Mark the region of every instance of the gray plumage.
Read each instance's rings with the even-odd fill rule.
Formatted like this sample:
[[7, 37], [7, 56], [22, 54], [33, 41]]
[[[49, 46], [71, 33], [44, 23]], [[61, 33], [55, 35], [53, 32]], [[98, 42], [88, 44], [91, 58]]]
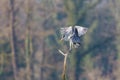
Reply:
[[80, 26], [73, 26], [75, 27], [69, 26], [70, 27], [61, 28], [60, 31], [62, 35], [62, 40], [69, 41], [70, 45], [70, 49], [69, 47], [70, 51], [74, 44], [75, 48], [76, 47], [80, 46], [80, 37], [86, 33], [88, 29], [89, 28], [87, 28]]

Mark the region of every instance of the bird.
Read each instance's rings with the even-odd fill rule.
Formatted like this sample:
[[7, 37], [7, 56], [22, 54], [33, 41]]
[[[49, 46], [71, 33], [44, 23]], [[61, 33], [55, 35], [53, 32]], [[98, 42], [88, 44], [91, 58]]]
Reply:
[[80, 37], [86, 33], [88, 29], [88, 28], [80, 26], [70, 26], [68, 27], [60, 28], [60, 32], [62, 36], [61, 40], [68, 41], [69, 41], [69, 47], [70, 45], [69, 50], [71, 50], [74, 45], [76, 49], [77, 48], [80, 46]]

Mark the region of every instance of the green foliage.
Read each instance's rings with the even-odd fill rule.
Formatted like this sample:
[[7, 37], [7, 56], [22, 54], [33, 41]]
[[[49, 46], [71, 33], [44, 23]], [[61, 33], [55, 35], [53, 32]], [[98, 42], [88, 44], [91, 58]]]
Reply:
[[120, 42], [120, 19], [119, 17], [117, 21], [119, 21], [115, 24], [117, 25], [116, 30], [116, 35], [117, 33], [116, 37], [116, 41], [115, 44], [116, 42], [116, 46], [118, 53], [118, 57], [120, 60], [120, 44], [119, 46]]
[[0, 77], [3, 73], [7, 72], [6, 73], [9, 73], [4, 70], [4, 69], [6, 66], [10, 66], [10, 65], [9, 61], [11, 61], [7, 58], [11, 56], [10, 52], [11, 52], [10, 44], [8, 40], [3, 40], [5, 39], [2, 40], [1, 38], [0, 43]]
[[[16, 11], [15, 24], [16, 40], [15, 44], [17, 49], [16, 54], [16, 62], [18, 69], [18, 73], [21, 78], [20, 80], [24, 80], [24, 74], [27, 74], [26, 67], [28, 66], [31, 70], [32, 79], [36, 79], [38, 77], [42, 75], [42, 78], [39, 80], [45, 80], [49, 79], [54, 80], [58, 80], [60, 73], [61, 69], [62, 57], [57, 54], [58, 53], [57, 49], [62, 49], [67, 52], [69, 46], [68, 45], [69, 43], [62, 41], [60, 41], [60, 34], [58, 30], [62, 27], [72, 25], [72, 26], [77, 25], [88, 27], [88, 31], [86, 35], [82, 37], [81, 38], [81, 45], [79, 48], [75, 49], [72, 50], [69, 55], [68, 67], [69, 67], [67, 71], [66, 69], [66, 74], [63, 75], [63, 80], [69, 79], [74, 80], [85, 80], [81, 77], [85, 74], [82, 74], [87, 70], [91, 73], [90, 71], [95, 72], [94, 70], [94, 66], [97, 67], [96, 69], [102, 68], [103, 71], [99, 70], [101, 74], [105, 76], [110, 76], [112, 80], [113, 79], [110, 75], [114, 76], [113, 69], [117, 64], [113, 62], [115, 62], [117, 58], [120, 58], [120, 28], [119, 7], [120, 0], [111, 0], [107, 2], [107, 0], [38, 0], [27, 0], [30, 1], [30, 7], [26, 13], [26, 4], [24, 1], [26, 0], [16, 0], [15, 3], [15, 13]], [[9, 40], [4, 39], [8, 38], [9, 32], [8, 25], [9, 27], [9, 10], [7, 10], [9, 6], [8, 6], [8, 0], [0, 0], [1, 4], [2, 4], [0, 8], [1, 12], [0, 25], [1, 25], [0, 32], [0, 79], [5, 80], [13, 80], [13, 74], [11, 62], [11, 51], [10, 44]], [[31, 29], [32, 35], [28, 33], [25, 37], [26, 28], [25, 26], [30, 27]], [[109, 3], [111, 1], [112, 6], [113, 7], [109, 7]], [[34, 49], [35, 51], [33, 53], [32, 47], [34, 44]], [[3, 1], [7, 6], [2, 5]], [[28, 61], [32, 59], [31, 63]], [[111, 8], [112, 13], [112, 14], [111, 14], [110, 10]], [[25, 25], [25, 21], [26, 21], [27, 25]], [[91, 76], [96, 78], [97, 76]], [[89, 78], [85, 78], [86, 80], [88, 79], [89, 80]], [[18, 66], [20, 65], [25, 65], [23, 66]], [[52, 76], [51, 74], [56, 74]], [[52, 35], [50, 32], [52, 32], [53, 31]], [[12, 77], [12, 78], [9, 78], [9, 76]], [[62, 15], [61, 17], [61, 13], [63, 13]], [[27, 16], [28, 20], [26, 20]], [[37, 70], [41, 70], [41, 72], [39, 71]], [[63, 46], [66, 45], [67, 43], [67, 46]], [[52, 70], [54, 69], [55, 71]], [[2, 78], [5, 77], [7, 78]], [[95, 79], [90, 79], [93, 80]], [[105, 80], [107, 79], [102, 79]]]
[[[89, 29], [87, 33], [84, 37], [84, 51], [88, 50], [89, 48], [89, 46], [90, 48], [92, 44], [93, 46], [93, 41], [92, 43], [93, 40], [91, 36], [94, 34], [94, 30], [97, 28], [98, 24], [98, 20], [94, 20]], [[89, 54], [87, 54], [83, 59], [83, 63], [84, 61], [83, 65], [82, 65], [85, 70], [90, 70], [88, 71], [93, 70], [93, 65], [94, 61], [92, 59], [91, 54], [94, 52], [89, 52]]]
[[82, 66], [86, 71], [86, 69], [90, 71], [91, 70], [93, 69], [93, 61], [91, 57], [91, 55], [86, 55], [83, 59], [84, 64], [83, 62]]
[[67, 18], [67, 23], [65, 24], [69, 25], [73, 25], [76, 24], [77, 19], [75, 18], [79, 15], [77, 15], [75, 9], [76, 11], [75, 7], [78, 5], [75, 5], [73, 0], [66, 0], [64, 1], [65, 7], [65, 9], [68, 17]]
[[25, 52], [26, 50], [25, 54], [26, 52], [26, 57], [29, 57], [30, 53], [30, 38], [29, 33], [26, 37], [25, 42]]
[[98, 24], [98, 20], [94, 20], [89, 29], [87, 33], [84, 37], [84, 48], [86, 51], [89, 47], [89, 44], [90, 46], [92, 42], [90, 41], [92, 41], [91, 37], [93, 33], [94, 35], [94, 30], [97, 28]]
[[6, 41], [0, 42], [0, 52], [10, 53], [11, 51], [10, 45], [9, 41], [8, 41], [4, 40]]

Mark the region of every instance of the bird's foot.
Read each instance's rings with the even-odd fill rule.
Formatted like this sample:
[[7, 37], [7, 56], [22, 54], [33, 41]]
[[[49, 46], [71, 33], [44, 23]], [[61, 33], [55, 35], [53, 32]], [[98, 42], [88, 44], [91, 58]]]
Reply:
[[79, 44], [75, 44], [74, 47], [77, 48], [81, 45]]

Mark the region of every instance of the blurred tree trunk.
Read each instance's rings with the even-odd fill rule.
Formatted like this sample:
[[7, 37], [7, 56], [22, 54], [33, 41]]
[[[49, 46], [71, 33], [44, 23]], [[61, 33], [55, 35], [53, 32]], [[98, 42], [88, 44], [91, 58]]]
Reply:
[[[43, 70], [44, 56], [43, 58], [44, 54], [44, 34], [43, 36], [44, 32], [42, 29], [39, 34], [40, 36], [40, 41], [37, 37], [38, 41], [39, 42], [35, 41], [35, 43], [38, 43], [34, 46], [37, 46], [38, 50], [36, 53], [32, 54], [33, 53], [32, 42], [32, 33], [31, 29], [32, 31], [31, 27], [32, 28], [34, 24], [33, 25], [34, 21], [33, 20], [34, 16], [33, 13], [34, 15], [33, 10], [34, 12], [33, 7], [33, 5], [32, 0], [26, 0], [26, 9], [25, 7], [27, 16], [26, 25], [26, 42], [25, 40], [26, 44], [25, 42], [26, 48], [26, 76], [27, 80], [31, 80], [32, 77], [34, 80], [44, 80], [43, 77], [43, 72], [42, 68]], [[32, 66], [31, 64], [31, 60], [33, 60], [30, 58], [34, 58], [35, 62], [35, 64], [34, 62]], [[31, 71], [31, 66], [33, 67], [33, 72], [31, 72], [32, 70]]]
[[[34, 13], [34, 17], [37, 17], [38, 22], [37, 26], [39, 26], [39, 29], [40, 27], [38, 34], [37, 32], [38, 37], [36, 39], [35, 43], [36, 45], [34, 46], [38, 47], [35, 49], [37, 49], [35, 53], [34, 55], [33, 53], [35, 62], [34, 64], [34, 68], [33, 66], [34, 70], [34, 80], [45, 80], [47, 75], [48, 74], [43, 71], [47, 69], [44, 67], [46, 65], [45, 60], [45, 40], [47, 36], [53, 34], [53, 30], [51, 29], [46, 29], [45, 30], [45, 25], [48, 25], [49, 26], [46, 26], [50, 28], [50, 26], [48, 22], [45, 20], [49, 20], [48, 19], [51, 15], [51, 7], [48, 5], [51, 3], [48, 3], [52, 1], [50, 0], [41, 0], [41, 4], [40, 2], [39, 5], [35, 5], [35, 7], [39, 8], [37, 9], [42, 9], [42, 11], [38, 13]], [[38, 14], [42, 12], [44, 14], [41, 16], [42, 15]], [[44, 22], [45, 24], [44, 26]]]
[[29, 32], [29, 28], [28, 30], [27, 28], [26, 33], [25, 46], [25, 51], [26, 49], [25, 53], [26, 51], [25, 55], [26, 53], [25, 57], [26, 61], [26, 78], [27, 80], [31, 80], [31, 75], [30, 62], [31, 62], [30, 59], [32, 51], [30, 49], [31, 44], [30, 46], [31, 41]]
[[15, 17], [14, 4], [14, 0], [10, 0], [10, 23], [9, 23], [11, 31], [10, 34], [10, 41], [11, 45], [12, 57], [12, 61], [13, 69], [14, 79], [17, 80], [17, 72], [16, 61], [15, 57], [16, 51], [15, 41], [16, 43], [15, 34]]
[[[68, 17], [67, 20], [67, 25], [73, 25], [71, 26], [77, 25], [84, 26], [85, 24], [85, 18], [87, 14], [88, 11], [96, 6], [99, 2], [98, 0], [94, 1], [91, 1], [91, 3], [85, 5], [84, 2], [86, 1], [82, 0], [66, 0], [64, 1], [65, 7], [65, 9], [68, 16], [66, 17]], [[84, 49], [80, 49], [83, 50], [81, 52], [77, 51], [74, 51], [73, 55], [72, 55], [71, 59], [75, 61], [72, 61], [76, 63], [71, 63], [75, 65], [73, 66], [75, 66], [73, 71], [75, 71], [71, 74], [75, 76], [72, 76], [72, 79], [75, 80], [80, 80], [81, 74], [83, 70], [80, 64], [83, 62], [81, 62], [85, 57], [86, 56], [81, 56], [81, 53], [84, 52]], [[79, 53], [80, 54], [75, 54], [75, 53]], [[96, 28], [96, 24], [94, 27]], [[87, 45], [90, 43], [86, 44]]]
[[44, 62], [45, 58], [44, 60], [44, 56], [45, 52], [44, 54], [45, 50], [44, 52], [45, 48], [45, 44], [44, 39], [43, 37], [42, 41], [41, 45], [42, 43], [42, 51], [41, 56], [41, 60], [40, 64], [41, 62], [40, 74], [40, 80], [44, 80], [44, 76], [43, 78], [44, 75], [43, 70], [44, 66], [43, 68]]
[[31, 37], [32, 39], [31, 35], [32, 37], [31, 32], [31, 28], [29, 27], [31, 27], [32, 13], [32, 4], [30, 4], [31, 2], [31, 0], [26, 0], [26, 9], [25, 7], [27, 16], [26, 23], [26, 35], [25, 44], [26, 52], [25, 50], [26, 54], [25, 52], [26, 56], [26, 78], [27, 80], [31, 80], [31, 73], [32, 75], [31, 70], [31, 58], [30, 60], [31, 56], [32, 52], [33, 52], [32, 49], [32, 41]]

